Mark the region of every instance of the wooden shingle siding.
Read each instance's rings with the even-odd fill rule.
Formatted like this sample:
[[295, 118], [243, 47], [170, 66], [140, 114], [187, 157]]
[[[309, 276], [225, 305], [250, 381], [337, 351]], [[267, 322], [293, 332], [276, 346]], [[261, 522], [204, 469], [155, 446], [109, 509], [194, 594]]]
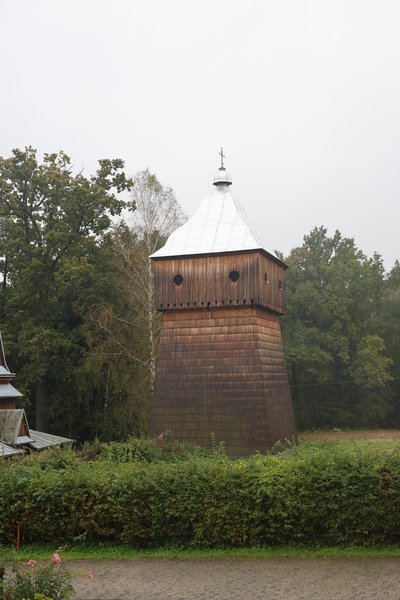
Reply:
[[[156, 436], [169, 430], [174, 438], [209, 447], [213, 433], [217, 442], [224, 441], [229, 455], [238, 456], [270, 449], [276, 442], [295, 437], [296, 433], [285, 361], [283, 353], [279, 320], [276, 313], [254, 306], [237, 305], [233, 307], [194, 308], [183, 310], [164, 310], [156, 372], [156, 380], [151, 413], [151, 435]], [[216, 291], [226, 289], [225, 282], [219, 287], [216, 279], [213, 284]], [[249, 283], [245, 281], [241, 289], [247, 294]], [[242, 267], [247, 261], [240, 264], [232, 260], [229, 264]], [[270, 268], [271, 279], [275, 272]], [[252, 263], [251, 269], [257, 269]]]

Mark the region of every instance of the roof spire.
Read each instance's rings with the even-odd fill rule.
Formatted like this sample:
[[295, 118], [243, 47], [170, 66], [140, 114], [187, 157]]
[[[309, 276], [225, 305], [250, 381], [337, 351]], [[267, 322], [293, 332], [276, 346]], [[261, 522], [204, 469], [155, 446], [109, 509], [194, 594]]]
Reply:
[[232, 184], [232, 180], [230, 175], [226, 170], [224, 164], [224, 160], [225, 156], [223, 153], [223, 149], [221, 146], [221, 149], [219, 153], [221, 161], [221, 165], [218, 170], [215, 176], [214, 175], [214, 180], [213, 184], [217, 186], [224, 185], [228, 186]]
[[221, 163], [220, 170], [221, 170], [225, 169], [224, 165], [223, 160], [225, 157], [225, 155], [223, 153], [223, 149], [221, 146], [221, 151], [219, 152], [221, 159]]

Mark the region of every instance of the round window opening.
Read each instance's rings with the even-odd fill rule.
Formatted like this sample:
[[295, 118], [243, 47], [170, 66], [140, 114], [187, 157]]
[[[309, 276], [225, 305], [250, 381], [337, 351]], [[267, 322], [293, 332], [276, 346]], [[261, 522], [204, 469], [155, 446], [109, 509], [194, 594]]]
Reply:
[[183, 281], [183, 279], [182, 275], [178, 274], [176, 275], [175, 275], [173, 279], [173, 283], [177, 286], [178, 286], [182, 285]]
[[237, 282], [240, 276], [238, 272], [236, 271], [231, 271], [229, 275], [229, 279], [233, 282]]

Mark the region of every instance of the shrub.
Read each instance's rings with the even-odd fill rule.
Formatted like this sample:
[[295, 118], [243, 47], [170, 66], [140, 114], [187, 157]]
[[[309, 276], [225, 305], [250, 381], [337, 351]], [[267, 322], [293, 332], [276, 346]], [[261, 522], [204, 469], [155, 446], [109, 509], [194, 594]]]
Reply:
[[198, 457], [210, 455], [210, 451], [191, 444], [177, 442], [163, 438], [155, 439], [132, 437], [123, 442], [118, 442], [102, 443], [98, 441], [84, 444], [82, 451], [82, 457], [91, 460], [109, 460], [116, 463], [131, 462], [155, 462], [162, 461], [173, 462]]
[[[17, 461], [0, 469], [0, 535], [4, 541], [14, 541], [18, 523], [26, 541], [71, 542], [78, 540], [124, 542], [139, 548], [176, 545], [189, 547], [246, 546], [269, 544], [372, 544], [397, 542], [400, 537], [400, 452], [398, 448], [370, 453], [353, 445], [345, 448], [337, 444], [302, 448], [278, 455], [257, 456], [231, 462], [221, 451], [208, 453], [204, 456], [195, 452], [185, 457], [155, 460], [151, 446], [147, 458], [143, 458], [147, 445], [131, 441], [132, 454], [125, 462], [127, 445], [109, 445], [93, 462], [68, 456], [64, 461], [54, 456], [38, 461]], [[136, 452], [141, 447], [139, 460]]]
[[52, 558], [47, 565], [37, 565], [36, 560], [29, 560], [26, 564], [13, 566], [14, 576], [0, 584], [0, 590], [3, 600], [20, 600], [24, 599], [41, 600], [70, 600], [74, 594], [74, 589], [71, 582], [71, 575], [64, 567], [61, 563], [61, 559], [58, 553], [54, 553]]

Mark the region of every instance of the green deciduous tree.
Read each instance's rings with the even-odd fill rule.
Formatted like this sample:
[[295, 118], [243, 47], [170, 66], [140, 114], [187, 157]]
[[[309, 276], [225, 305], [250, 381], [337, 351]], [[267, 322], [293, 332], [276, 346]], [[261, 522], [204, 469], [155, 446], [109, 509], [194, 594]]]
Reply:
[[384, 355], [385, 345], [383, 339], [376, 335], [367, 335], [361, 339], [357, 347], [357, 352], [353, 363], [351, 369], [355, 383], [361, 387], [368, 390], [383, 389], [392, 379], [389, 370], [393, 362], [391, 359]]
[[[303, 246], [292, 251], [286, 261], [290, 267], [287, 278], [287, 312], [283, 319], [284, 339], [297, 415], [300, 427], [366, 425], [375, 420], [376, 425], [383, 423], [388, 412], [390, 371], [391, 361], [385, 356], [382, 311], [385, 286], [384, 267], [378, 254], [369, 259], [356, 247], [353, 239], [345, 238], [337, 231], [329, 238], [326, 228], [320, 227], [312, 230], [310, 234], [305, 236]], [[381, 409], [375, 410], [378, 403]]]
[[132, 224], [121, 223], [114, 227], [112, 237], [114, 269], [111, 276], [115, 292], [111, 300], [94, 306], [88, 313], [88, 341], [90, 348], [83, 366], [86, 381], [90, 381], [98, 399], [103, 398], [102, 407], [97, 412], [98, 431], [104, 439], [123, 438], [130, 434], [145, 434], [148, 430], [149, 403], [153, 387], [160, 317], [154, 308], [154, 289], [151, 260], [149, 256], [163, 244], [170, 233], [184, 221], [184, 216], [172, 189], [161, 185], [156, 176], [147, 169], [134, 175], [131, 196]]
[[385, 288], [384, 301], [382, 309], [383, 321], [383, 335], [388, 352], [393, 362], [392, 372], [393, 378], [393, 382], [391, 386], [393, 391], [393, 418], [397, 424], [400, 424], [400, 262], [396, 261], [387, 278]]
[[[148, 364], [150, 375], [150, 387], [152, 391], [155, 375], [155, 365], [157, 348], [159, 324], [159, 318], [154, 308], [154, 287], [151, 261], [150, 257], [166, 240], [171, 233], [186, 220], [185, 216], [172, 189], [161, 184], [156, 175], [146, 169], [134, 175], [131, 197], [134, 221], [132, 231], [131, 241], [125, 236], [118, 238], [123, 242], [119, 246], [123, 260], [122, 264], [126, 265], [126, 276], [137, 284], [132, 286], [132, 292], [136, 298], [136, 302], [141, 306], [146, 329], [146, 337], [148, 349]], [[135, 239], [140, 243], [136, 245], [136, 252], [132, 253], [132, 243]]]
[[24, 150], [14, 150], [10, 158], [0, 158], [0, 270], [2, 274], [0, 325], [5, 332], [9, 349], [19, 374], [19, 385], [30, 393], [36, 404], [36, 424], [39, 429], [46, 427], [46, 420], [61, 429], [68, 425], [71, 433], [74, 429], [72, 411], [72, 399], [76, 397], [76, 370], [85, 349], [81, 333], [82, 313], [101, 296], [110, 292], [105, 266], [107, 262], [107, 233], [113, 215], [119, 214], [125, 203], [115, 195], [130, 187], [131, 183], [124, 174], [122, 160], [101, 160], [96, 174], [89, 178], [80, 173], [74, 174], [69, 157], [64, 152], [45, 154], [41, 163], [34, 149], [29, 147]]

